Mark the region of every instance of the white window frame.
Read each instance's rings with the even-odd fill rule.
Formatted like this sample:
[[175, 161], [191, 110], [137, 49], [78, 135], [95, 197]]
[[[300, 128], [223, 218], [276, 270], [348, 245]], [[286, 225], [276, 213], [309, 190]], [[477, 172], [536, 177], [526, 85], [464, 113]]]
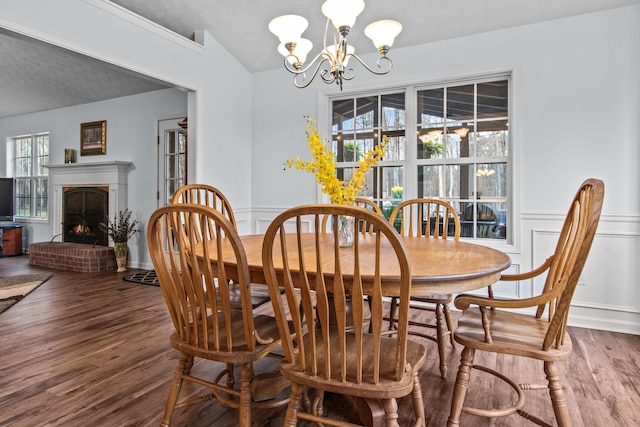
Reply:
[[[428, 87], [449, 86], [505, 78], [509, 80], [509, 145], [507, 165], [508, 179], [507, 195], [509, 234], [507, 239], [465, 239], [510, 253], [519, 253], [522, 239], [520, 228], [521, 221], [520, 212], [519, 193], [520, 171], [518, 148], [520, 144], [518, 114], [520, 110], [520, 66], [516, 64], [495, 69], [455, 75], [427, 80], [409, 81], [387, 86], [361, 88], [355, 87], [350, 91], [348, 87], [341, 91], [332, 88], [318, 93], [318, 114], [319, 132], [322, 139], [327, 141], [331, 140], [332, 130], [332, 104], [333, 100], [349, 97], [360, 97], [404, 91], [406, 106], [414, 105], [417, 91]], [[415, 144], [406, 143], [405, 170], [404, 174], [405, 184], [405, 198], [412, 197], [417, 193], [417, 156]], [[407, 131], [417, 128], [417, 117], [412, 106], [411, 111], [407, 107], [406, 126]], [[318, 190], [318, 200], [324, 203], [328, 202], [328, 198]]]
[[[38, 176], [37, 171], [37, 137], [47, 136], [49, 140], [48, 151], [46, 154], [46, 165], [48, 165], [50, 160], [51, 137], [50, 132], [38, 132], [36, 133], [18, 135], [8, 138], [8, 154], [7, 158], [12, 160], [8, 164], [7, 175], [12, 177], [16, 180], [14, 198], [14, 219], [23, 222], [48, 222], [50, 214], [50, 198], [51, 194], [48, 167], [46, 173]], [[32, 147], [31, 166], [31, 175], [27, 176], [17, 176], [17, 157], [16, 140], [30, 138]], [[17, 198], [17, 179], [28, 179], [30, 183], [30, 216], [21, 216], [17, 214], [19, 204]], [[47, 215], [43, 217], [33, 215], [36, 211], [36, 180], [45, 179], [46, 183], [47, 194], [46, 209]]]

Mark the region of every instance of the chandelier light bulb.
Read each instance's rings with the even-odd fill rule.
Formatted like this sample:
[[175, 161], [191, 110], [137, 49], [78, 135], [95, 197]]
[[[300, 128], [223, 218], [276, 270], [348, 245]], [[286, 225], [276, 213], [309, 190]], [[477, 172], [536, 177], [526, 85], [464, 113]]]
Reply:
[[331, 20], [335, 28], [338, 30], [343, 27], [351, 28], [355, 23], [356, 18], [364, 9], [365, 5], [363, 0], [326, 0], [322, 6], [322, 13]]
[[402, 31], [402, 26], [398, 21], [392, 20], [381, 20], [372, 23], [367, 26], [364, 31], [365, 35], [372, 40], [375, 47], [380, 51], [385, 51], [383, 54], [392, 46], [396, 36]]
[[308, 26], [308, 21], [304, 17], [297, 15], [282, 15], [270, 21], [268, 27], [270, 31], [278, 37], [281, 43], [298, 42], [301, 38], [301, 36]]

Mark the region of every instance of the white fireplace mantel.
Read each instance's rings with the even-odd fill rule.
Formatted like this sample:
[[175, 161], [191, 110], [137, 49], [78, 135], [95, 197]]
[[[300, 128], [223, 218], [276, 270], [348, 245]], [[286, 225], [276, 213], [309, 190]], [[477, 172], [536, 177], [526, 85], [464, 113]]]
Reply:
[[52, 190], [50, 199], [52, 210], [52, 223], [54, 236], [62, 233], [63, 209], [63, 194], [65, 189], [69, 187], [92, 186], [99, 186], [108, 187], [108, 218], [114, 218], [119, 211], [127, 209], [128, 175], [132, 162], [111, 161], [109, 162], [79, 163], [72, 163], [56, 165], [48, 165], [49, 171], [49, 178]]

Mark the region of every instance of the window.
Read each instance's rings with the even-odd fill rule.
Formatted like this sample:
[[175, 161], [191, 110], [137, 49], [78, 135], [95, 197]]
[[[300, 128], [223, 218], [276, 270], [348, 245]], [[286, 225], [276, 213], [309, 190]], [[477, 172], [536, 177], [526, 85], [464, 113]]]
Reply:
[[46, 167], [49, 163], [49, 133], [21, 136], [13, 139], [14, 159], [15, 195], [15, 217], [20, 218], [48, 219], [48, 171]]
[[428, 86], [412, 86], [390, 93], [331, 99], [332, 123], [332, 149], [336, 156], [338, 177], [348, 179], [365, 151], [380, 143], [384, 134], [388, 137], [387, 156], [368, 174], [364, 196], [378, 202], [387, 218], [401, 200], [416, 197], [427, 197], [443, 199], [452, 204], [461, 217], [461, 237], [480, 239], [507, 239], [509, 206], [508, 193], [509, 151], [509, 75], [494, 78]]

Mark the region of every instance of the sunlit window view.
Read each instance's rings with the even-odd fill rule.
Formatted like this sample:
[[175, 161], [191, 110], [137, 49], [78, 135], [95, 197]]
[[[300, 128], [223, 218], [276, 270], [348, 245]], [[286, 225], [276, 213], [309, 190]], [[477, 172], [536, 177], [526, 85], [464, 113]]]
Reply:
[[14, 158], [15, 192], [15, 216], [19, 218], [31, 218], [46, 219], [48, 215], [48, 170], [46, 166], [49, 164], [49, 133], [45, 134], [30, 135], [14, 138]]
[[332, 147], [337, 164], [337, 173], [340, 179], [348, 179], [366, 151], [381, 143], [384, 134], [388, 139], [385, 158], [367, 176], [367, 184], [362, 196], [377, 202], [387, 219], [401, 200], [418, 197], [439, 198], [452, 204], [460, 217], [463, 237], [481, 239], [507, 239], [509, 211], [508, 189], [509, 159], [509, 78], [503, 77], [495, 80], [469, 82], [431, 87], [411, 87], [399, 92], [332, 100]]

